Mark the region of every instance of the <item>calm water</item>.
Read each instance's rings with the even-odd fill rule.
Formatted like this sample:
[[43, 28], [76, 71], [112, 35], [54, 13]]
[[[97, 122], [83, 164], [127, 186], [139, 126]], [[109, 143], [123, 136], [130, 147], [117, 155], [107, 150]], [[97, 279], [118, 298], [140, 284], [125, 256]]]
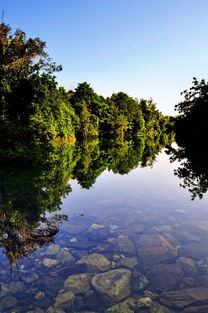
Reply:
[[[55, 212], [29, 215], [23, 208], [26, 199], [28, 207], [34, 208], [34, 199], [30, 186], [26, 189], [27, 183], [18, 189], [12, 179], [6, 184], [2, 183], [1, 192], [1, 208], [7, 206], [9, 209], [12, 201], [16, 209], [21, 207], [24, 211], [7, 216], [1, 212], [0, 221], [1, 229], [0, 312], [34, 312], [38, 313], [49, 312], [108, 312], [112, 313], [153, 312], [165, 313], [172, 312], [208, 312], [208, 199], [206, 193], [201, 201], [197, 197], [193, 202], [189, 191], [180, 187], [181, 180], [173, 174], [179, 165], [178, 161], [170, 163], [168, 155], [163, 150], [151, 167], [137, 167], [125, 175], [115, 174], [111, 171], [105, 170], [97, 179], [95, 184], [88, 190], [80, 187], [75, 177], [69, 181], [72, 191], [62, 201], [62, 210]], [[42, 229], [49, 227], [50, 235], [40, 234], [34, 238], [28, 230], [29, 223], [36, 226], [36, 231], [40, 229], [40, 219]], [[40, 194], [46, 191], [43, 187], [35, 200], [39, 207], [44, 204]], [[57, 206], [58, 201], [47, 197], [47, 204]], [[33, 189], [37, 188], [38, 184], [34, 177]], [[4, 192], [9, 185], [11, 193]], [[19, 196], [15, 198], [16, 188]], [[19, 179], [24, 180], [24, 174]]]

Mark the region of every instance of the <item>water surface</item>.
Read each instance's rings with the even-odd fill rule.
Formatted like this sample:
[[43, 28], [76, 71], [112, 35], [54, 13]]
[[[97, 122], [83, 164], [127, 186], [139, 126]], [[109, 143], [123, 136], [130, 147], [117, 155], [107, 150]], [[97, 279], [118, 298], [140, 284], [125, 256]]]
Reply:
[[[69, 181], [72, 192], [67, 191], [57, 175], [49, 177], [46, 185], [42, 184], [43, 175], [30, 173], [32, 185], [28, 184], [26, 178], [25, 184], [16, 186], [14, 180], [16, 176], [22, 182], [26, 174], [12, 176], [12, 168], [8, 169], [7, 177], [12, 177], [1, 184], [1, 206], [9, 210], [1, 214], [1, 258], [0, 281], [1, 285], [0, 302], [1, 312], [59, 312], [127, 312], [207, 312], [208, 308], [208, 201], [206, 193], [201, 200], [197, 198], [192, 202], [190, 192], [180, 186], [181, 181], [174, 173], [174, 169], [178, 170], [179, 162], [170, 163], [169, 157], [163, 149], [151, 166], [142, 168], [141, 164], [125, 175], [116, 174], [109, 170], [104, 170], [90, 189], [83, 189], [74, 173]], [[31, 237], [31, 229], [39, 229], [40, 223], [43, 228], [55, 229], [52, 236]], [[59, 196], [67, 193], [60, 205]], [[53, 208], [45, 211], [43, 206]], [[60, 206], [62, 210], [53, 210]], [[10, 214], [11, 202], [13, 206]]]

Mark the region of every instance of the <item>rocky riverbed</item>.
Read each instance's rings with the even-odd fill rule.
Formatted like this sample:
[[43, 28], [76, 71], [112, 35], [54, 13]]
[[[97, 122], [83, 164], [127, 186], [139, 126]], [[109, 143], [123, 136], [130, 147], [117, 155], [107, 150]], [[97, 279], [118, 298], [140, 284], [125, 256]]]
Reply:
[[178, 312], [191, 313], [198, 312], [204, 313], [208, 312], [208, 222], [203, 218], [198, 218], [197, 212], [191, 210], [188, 215], [184, 210], [167, 210], [160, 210], [160, 216], [152, 211], [150, 215], [144, 210], [136, 213], [129, 212], [127, 217], [113, 215], [107, 216], [103, 214], [98, 217], [85, 215], [72, 217], [69, 222], [62, 225], [62, 230], [55, 236], [54, 241], [34, 252], [29, 259], [19, 260], [16, 265], [12, 265], [10, 273], [5, 257], [3, 255], [0, 273], [0, 312], [9, 313], [66, 313], [75, 312], [91, 313], [95, 312], [106, 313], [171, 313]]

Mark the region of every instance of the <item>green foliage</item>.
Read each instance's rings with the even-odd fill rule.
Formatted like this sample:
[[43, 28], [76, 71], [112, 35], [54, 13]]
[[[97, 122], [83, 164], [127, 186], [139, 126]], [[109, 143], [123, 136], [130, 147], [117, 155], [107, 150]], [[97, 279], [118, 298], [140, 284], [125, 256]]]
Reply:
[[182, 137], [186, 138], [186, 141], [201, 137], [208, 132], [207, 116], [208, 114], [208, 83], [203, 79], [199, 81], [195, 78], [193, 78], [193, 85], [190, 90], [186, 90], [182, 93], [184, 96], [185, 100], [174, 107], [179, 111], [180, 115], [176, 118], [175, 125], [176, 137]]
[[113, 139], [121, 145], [130, 138], [147, 135], [153, 137], [160, 135], [168, 131], [168, 119], [159, 112], [152, 100], [137, 100], [122, 92], [116, 93], [106, 99], [96, 94], [87, 82], [80, 83], [75, 90], [66, 92], [63, 88], [58, 88], [53, 72], [61, 70], [61, 66], [56, 66], [45, 51], [45, 43], [38, 38], [27, 38], [23, 31], [18, 30], [12, 34], [10, 27], [2, 23], [0, 27], [0, 133], [1, 139], [0, 153], [5, 157], [15, 156], [26, 160], [26, 153], [30, 159], [31, 146], [38, 150], [38, 145], [47, 145], [66, 142], [70, 138], [75, 137], [79, 140], [96, 139]]
[[[53, 72], [61, 69], [61, 67], [55, 65], [44, 50], [46, 45], [38, 38], [33, 39], [31, 38], [27, 39], [25, 33], [18, 29], [13, 35], [9, 26], [2, 24], [0, 26], [0, 123], [0, 134], [3, 139], [2, 146], [10, 148], [11, 144], [22, 143], [22, 146], [29, 145], [32, 141], [34, 144], [41, 143], [48, 143], [52, 140], [58, 137], [67, 137], [74, 136], [73, 118], [76, 119], [74, 111], [69, 105], [68, 96], [63, 88], [58, 88], [54, 76], [51, 76]], [[22, 147], [23, 151], [26, 148]]]
[[180, 113], [185, 114], [183, 115], [191, 114], [196, 110], [200, 110], [201, 105], [202, 106], [207, 106], [208, 100], [208, 82], [207, 82], [203, 79], [199, 82], [194, 76], [193, 81], [193, 85], [189, 90], [185, 90], [180, 94], [184, 96], [185, 100], [176, 105], [175, 104], [175, 109]]
[[173, 162], [177, 161], [179, 164], [178, 168], [174, 170], [174, 174], [181, 179], [180, 186], [186, 189], [190, 192], [192, 200], [199, 198], [201, 199], [208, 190], [208, 167], [207, 162], [208, 154], [208, 150], [206, 145], [204, 145], [203, 138], [198, 138], [197, 140], [187, 141], [183, 138], [177, 138], [177, 142], [179, 146], [177, 148], [169, 147], [166, 152], [170, 155], [170, 161]]

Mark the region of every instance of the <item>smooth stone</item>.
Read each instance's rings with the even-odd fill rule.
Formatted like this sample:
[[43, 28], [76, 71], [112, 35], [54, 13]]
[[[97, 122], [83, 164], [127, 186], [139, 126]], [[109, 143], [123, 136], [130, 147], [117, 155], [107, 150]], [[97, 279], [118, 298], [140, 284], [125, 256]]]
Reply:
[[75, 296], [72, 292], [68, 291], [64, 291], [62, 290], [57, 296], [55, 300], [54, 306], [59, 308], [68, 309], [72, 307], [75, 299]]
[[145, 290], [144, 292], [144, 296], [147, 297], [148, 297], [152, 300], [154, 300], [158, 298], [158, 294], [153, 292], [149, 290]]
[[208, 305], [203, 305], [205, 306], [197, 306], [185, 308], [183, 311], [183, 313], [208, 313]]
[[85, 233], [85, 237], [90, 241], [98, 243], [96, 242], [99, 240], [106, 240], [108, 238], [109, 234], [109, 230], [108, 228], [92, 229], [90, 228], [88, 232]]
[[137, 259], [136, 257], [127, 258], [129, 257], [124, 257], [122, 258], [121, 258], [116, 262], [115, 267], [117, 268], [121, 267], [124, 268], [124, 267], [132, 270], [137, 264], [138, 264]]
[[127, 232], [130, 234], [134, 233], [135, 234], [141, 233], [145, 230], [145, 226], [143, 224], [137, 223], [134, 223], [130, 224], [127, 228]]
[[199, 286], [203, 287], [208, 288], [208, 275], [200, 275], [198, 276], [197, 277], [197, 282]]
[[126, 254], [135, 255], [136, 253], [135, 247], [131, 240], [127, 237], [123, 235], [122, 235], [118, 236], [118, 237], [116, 241], [116, 247], [117, 245], [119, 252], [120, 250], [120, 253]]
[[90, 310], [98, 312], [101, 306], [101, 302], [96, 292], [92, 290], [91, 290], [85, 294], [84, 302], [85, 302], [86, 307]]
[[54, 255], [58, 253], [60, 249], [59, 245], [55, 244], [52, 244], [48, 247], [47, 248], [45, 252], [47, 255]]
[[137, 299], [129, 298], [111, 307], [106, 310], [106, 313], [130, 313], [134, 312], [140, 308], [147, 308], [151, 307], [152, 303], [151, 299], [148, 297], [144, 297], [146, 298]]
[[184, 276], [183, 272], [181, 268], [178, 264], [160, 264], [158, 265], [157, 265], [149, 272], [148, 277], [151, 283], [154, 287], [154, 288], [162, 290], [171, 290], [176, 289], [179, 284]]
[[32, 311], [28, 311], [27, 313], [44, 313], [44, 311], [40, 308], [36, 308]]
[[67, 250], [63, 248], [62, 248], [56, 256], [57, 260], [58, 260], [62, 263], [65, 263], [70, 264], [74, 262], [75, 260], [75, 259], [71, 253]]
[[204, 258], [200, 260], [197, 262], [197, 268], [199, 271], [200, 272], [203, 274], [208, 274], [208, 258]]
[[46, 267], [51, 267], [57, 265], [58, 261], [54, 259], [46, 258], [43, 260], [43, 265]]
[[137, 240], [135, 240], [135, 244], [137, 249], [137, 253], [139, 257], [142, 261], [145, 267], [152, 266], [152, 265], [161, 263], [171, 259], [177, 256], [177, 249], [172, 246], [164, 236], [160, 235], [156, 234], [158, 235], [142, 235], [137, 238]]
[[60, 308], [56, 308], [58, 307], [51, 306], [51, 308], [50, 306], [46, 312], [47, 313], [65, 313], [67, 312], [63, 310]]
[[30, 273], [22, 275], [22, 278], [25, 282], [30, 283], [31, 283], [39, 279], [39, 276], [35, 273]]
[[131, 291], [130, 287], [131, 275], [131, 271], [127, 269], [114, 269], [116, 270], [111, 270], [107, 272], [94, 276], [92, 280], [92, 286], [101, 297], [105, 303], [111, 304], [116, 303], [126, 298], [130, 295]]
[[101, 224], [93, 224], [89, 227], [92, 229], [96, 230], [105, 228], [105, 225]]
[[64, 290], [68, 290], [74, 293], [75, 295], [80, 293], [82, 294], [87, 293], [90, 289], [90, 287], [92, 275], [88, 273], [81, 273], [83, 274], [71, 275], [65, 280], [64, 285]]
[[207, 288], [199, 287], [195, 287], [197, 288], [181, 289], [183, 290], [170, 291], [162, 293], [159, 297], [161, 303], [171, 308], [183, 309], [187, 306], [194, 304], [197, 304], [201, 302], [208, 301], [208, 290]]
[[189, 276], [193, 276], [197, 275], [197, 270], [196, 266], [195, 261], [190, 258], [183, 257], [179, 257], [177, 260], [177, 265], [178, 263], [181, 267], [185, 275]]
[[144, 289], [149, 285], [149, 280], [136, 268], [135, 268], [132, 273], [132, 288], [134, 292], [139, 292]]
[[[185, 276], [182, 281], [182, 285], [180, 287], [183, 289], [195, 287], [198, 287], [199, 285], [197, 283], [196, 279], [192, 277], [186, 276]], [[201, 285], [199, 286], [205, 287], [206, 286]]]
[[22, 282], [18, 281], [16, 282], [11, 282], [10, 286], [9, 287], [9, 292], [13, 294], [15, 294], [22, 291], [24, 288], [24, 284]]
[[[170, 310], [166, 307], [165, 307], [157, 302], [154, 301], [152, 304], [151, 309], [150, 307], [148, 311], [144, 311], [144, 313], [177, 313], [174, 311]], [[142, 310], [141, 313], [143, 313]]]
[[195, 260], [199, 260], [203, 258], [208, 257], [208, 242], [204, 242], [206, 243], [193, 243], [188, 245], [182, 246], [184, 247], [179, 248], [178, 252], [179, 256], [184, 257], [190, 258]]
[[185, 244], [196, 243], [201, 241], [200, 238], [194, 235], [189, 232], [181, 231], [176, 231], [178, 232], [174, 233], [175, 237], [183, 244]]
[[86, 264], [88, 271], [91, 272], [98, 273], [107, 271], [110, 269], [110, 265], [111, 263], [104, 255], [100, 254], [90, 254], [86, 256], [77, 261], [76, 264]]
[[187, 226], [191, 228], [193, 232], [196, 231], [200, 231], [202, 235], [207, 235], [208, 233], [208, 221], [206, 220], [193, 220], [188, 222]]
[[78, 240], [75, 242], [70, 242], [70, 247], [75, 249], [88, 250], [94, 248], [96, 246], [96, 242], [88, 239], [86, 235], [86, 233], [82, 236], [81, 234], [80, 237], [76, 239]]
[[7, 296], [9, 297], [2, 298], [0, 302], [0, 308], [3, 309], [7, 309], [15, 307], [15, 305], [19, 302], [16, 300], [17, 299], [11, 296]]
[[159, 226], [155, 226], [151, 229], [155, 232], [161, 233], [166, 232], [171, 232], [172, 231], [172, 227], [169, 225], [163, 225]]
[[35, 296], [34, 298], [38, 300], [43, 299], [45, 297], [45, 293], [41, 291], [38, 291]]

